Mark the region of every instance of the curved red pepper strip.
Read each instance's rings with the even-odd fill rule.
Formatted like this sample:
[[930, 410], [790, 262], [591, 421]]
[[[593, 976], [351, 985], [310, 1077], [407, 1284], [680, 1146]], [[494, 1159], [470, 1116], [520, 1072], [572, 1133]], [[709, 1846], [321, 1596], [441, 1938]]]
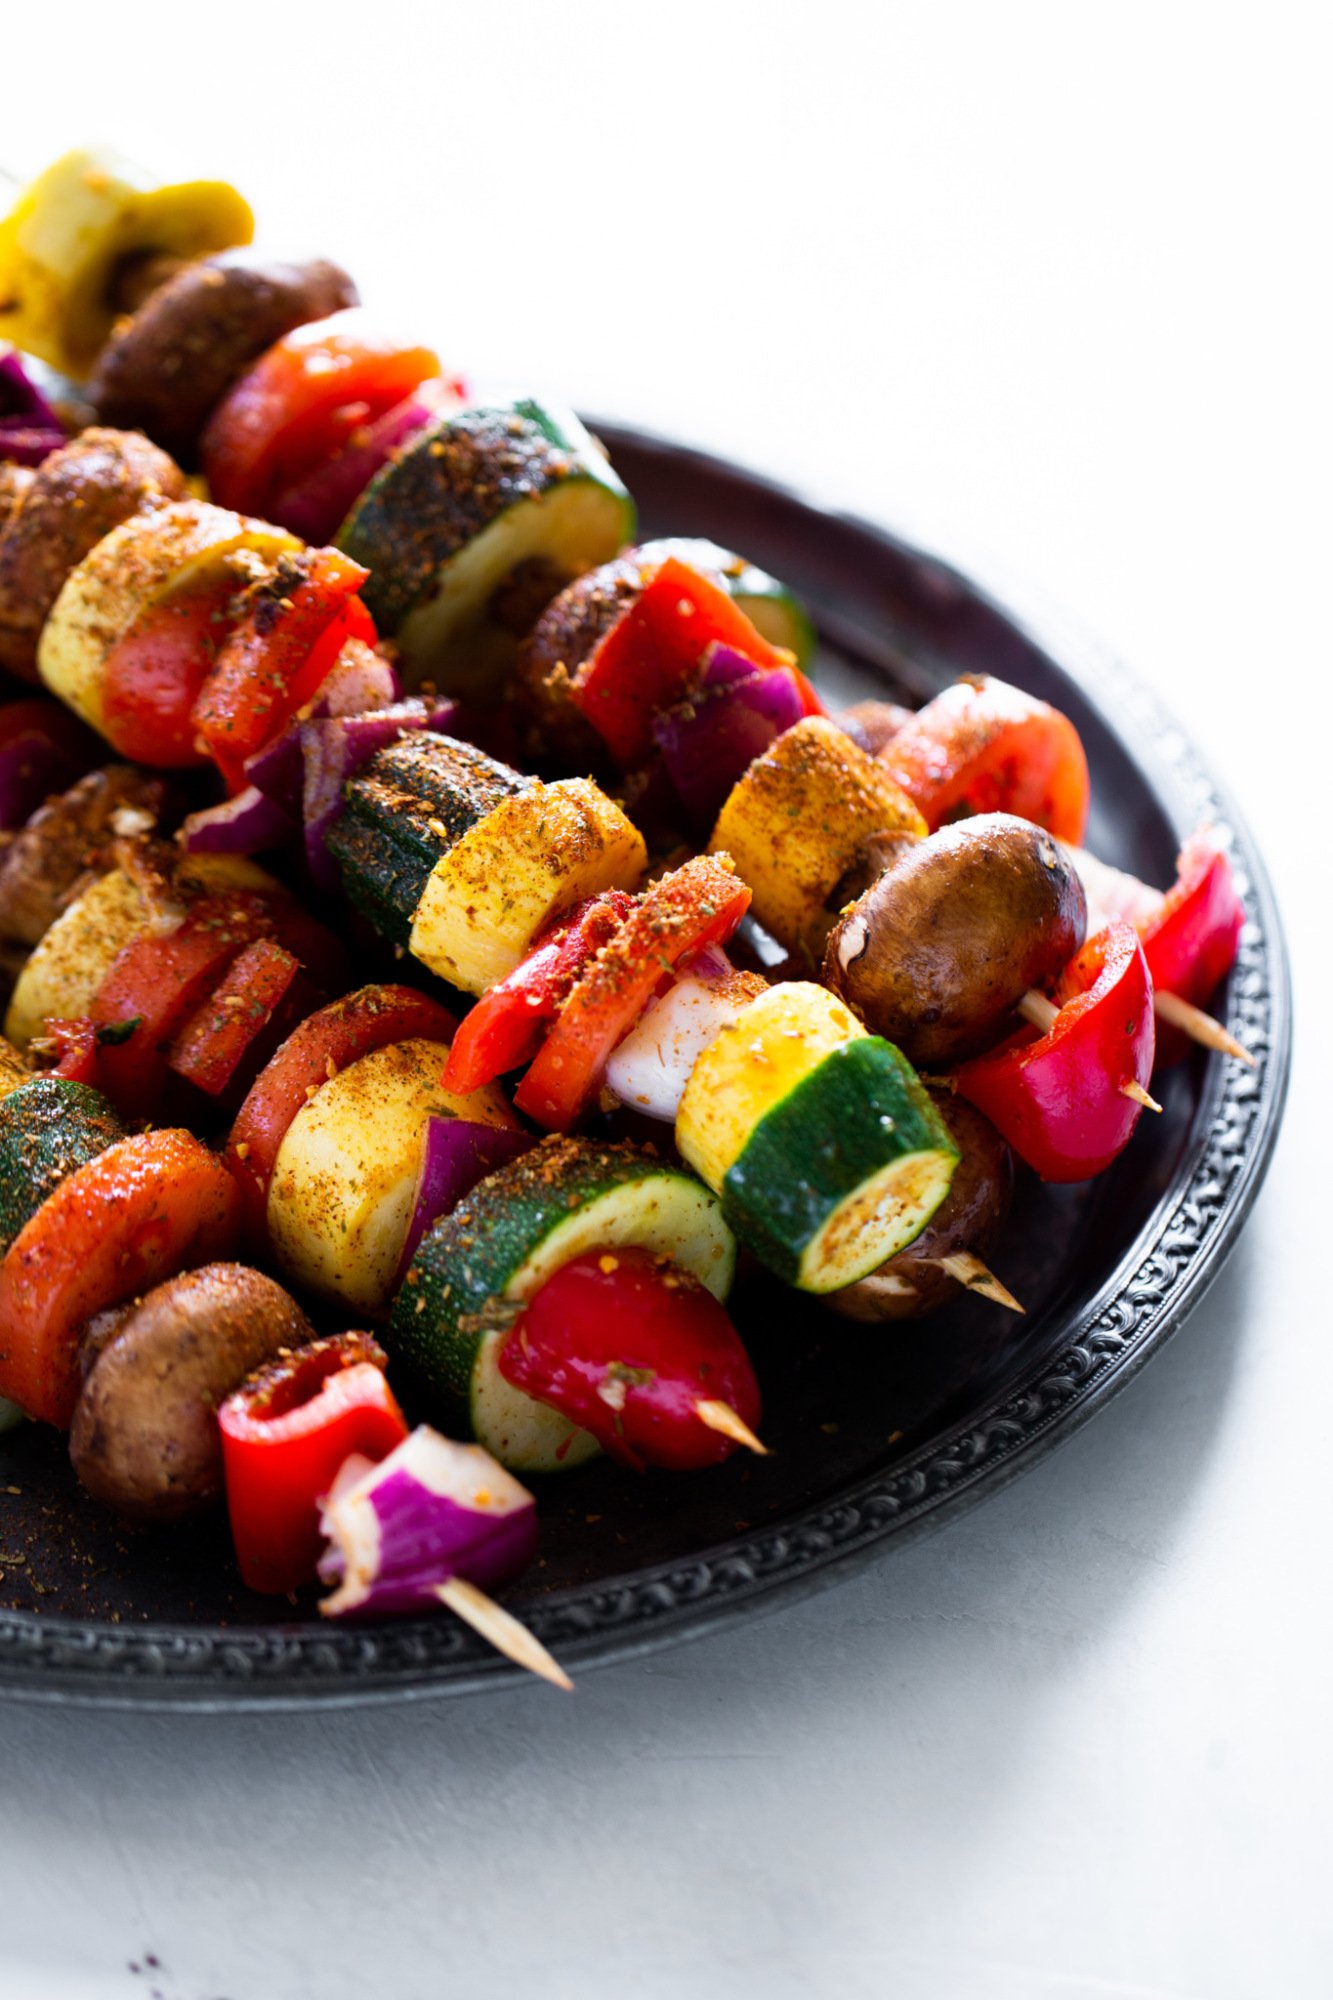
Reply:
[[960, 1066], [953, 1074], [958, 1091], [987, 1115], [1019, 1156], [1047, 1182], [1073, 1182], [1091, 1177], [1110, 1164], [1129, 1140], [1142, 1108], [1120, 1093], [1123, 1083], [1147, 1085], [1152, 1071], [1155, 1042], [1152, 984], [1140, 940], [1131, 925], [1116, 921], [1087, 941], [1062, 975], [1059, 1013], [1049, 1032], [1038, 1037], [1029, 1031], [990, 1053]]
[[[1228, 858], [1213, 829], [1203, 828], [1191, 835], [1179, 854], [1177, 882], [1167, 894], [1156, 916], [1140, 930], [1143, 948], [1154, 987], [1201, 1007], [1234, 962], [1244, 921], [1244, 907], [1235, 888]], [[1179, 1030], [1167, 1028], [1159, 1035], [1158, 1066], [1175, 1061], [1192, 1046]]]
[[409, 1430], [384, 1376], [386, 1357], [369, 1335], [350, 1333], [319, 1340], [285, 1355], [250, 1377], [218, 1410], [229, 1517], [242, 1577], [250, 1589], [273, 1594], [289, 1593], [314, 1577], [322, 1543], [318, 1509], [346, 1458], [357, 1452], [377, 1462], [405, 1439]]

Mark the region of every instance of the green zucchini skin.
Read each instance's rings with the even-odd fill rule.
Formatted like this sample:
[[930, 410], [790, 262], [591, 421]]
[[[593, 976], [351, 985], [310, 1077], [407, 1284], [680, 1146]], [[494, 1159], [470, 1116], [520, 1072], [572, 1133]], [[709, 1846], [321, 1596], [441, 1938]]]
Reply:
[[48, 1197], [71, 1174], [126, 1136], [126, 1129], [106, 1098], [93, 1087], [63, 1078], [39, 1075], [16, 1089], [0, 1103], [0, 1254], [4, 1253]]
[[[507, 1463], [498, 1438], [485, 1434], [479, 1395], [495, 1374], [493, 1347], [515, 1318], [516, 1303], [545, 1281], [537, 1266], [567, 1261], [552, 1240], [558, 1231], [578, 1231], [581, 1214], [608, 1219], [619, 1209], [621, 1232], [594, 1239], [612, 1244], [639, 1240], [680, 1259], [719, 1297], [726, 1297], [734, 1271], [735, 1245], [717, 1202], [693, 1177], [629, 1146], [553, 1137], [482, 1181], [467, 1199], [426, 1233], [395, 1303], [383, 1340], [407, 1393], [454, 1435], [477, 1435]], [[679, 1203], [682, 1239], [694, 1224], [689, 1242], [673, 1240], [673, 1201]], [[528, 1470], [557, 1469], [528, 1459]]]
[[[503, 406], [472, 408], [442, 419], [418, 437], [370, 483], [338, 535], [338, 546], [373, 572], [362, 594], [380, 631], [394, 632], [416, 605], [433, 593], [440, 568], [500, 516], [522, 502], [540, 498], [571, 478], [593, 479], [618, 497], [624, 510], [626, 540], [633, 531], [633, 508], [627, 491], [575, 418], [559, 416], [527, 399]], [[566, 578], [555, 576], [549, 594], [554, 596]]]
[[380, 751], [344, 788], [344, 809], [329, 831], [328, 845], [338, 863], [349, 899], [384, 937], [406, 948], [410, 942], [413, 919], [429, 876], [442, 855], [504, 799], [530, 789], [535, 781], [466, 743], [425, 731], [407, 735]]
[[891, 1255], [918, 1234], [945, 1196], [959, 1148], [924, 1086], [896, 1047], [878, 1037], [860, 1036], [835, 1050], [760, 1120], [723, 1180], [723, 1210], [740, 1240], [784, 1281], [811, 1291], [835, 1288], [815, 1281], [804, 1267], [805, 1253], [837, 1210], [899, 1159], [938, 1155], [939, 1174]]

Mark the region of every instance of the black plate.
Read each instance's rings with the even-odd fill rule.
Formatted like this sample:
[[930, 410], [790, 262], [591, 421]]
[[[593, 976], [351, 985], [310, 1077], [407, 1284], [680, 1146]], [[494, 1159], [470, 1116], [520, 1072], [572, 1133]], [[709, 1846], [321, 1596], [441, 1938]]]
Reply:
[[[1230, 1027], [1260, 1060], [1257, 1071], [1198, 1054], [1163, 1080], [1163, 1117], [1145, 1119], [1116, 1167], [1082, 1189], [1024, 1187], [995, 1264], [1029, 1309], [1022, 1320], [972, 1299], [916, 1326], [864, 1330], [830, 1317], [809, 1300], [750, 1279], [734, 1303], [764, 1381], [769, 1460], [739, 1456], [707, 1476], [637, 1478], [604, 1464], [542, 1486], [543, 1561], [514, 1594], [514, 1606], [572, 1670], [669, 1643], [805, 1591], [999, 1486], [1092, 1414], [1177, 1327], [1223, 1263], [1262, 1180], [1280, 1118], [1288, 1071], [1290, 1006], [1287, 964], [1270, 887], [1247, 832], [1180, 732], [1129, 676], [1086, 645], [1002, 609], [961, 575], [883, 530], [821, 510], [728, 464], [608, 424], [600, 427], [651, 532], [707, 534], [774, 570], [807, 597], [821, 626], [823, 683], [841, 700], [888, 690], [919, 701], [962, 671], [991, 671], [1066, 709], [1082, 733], [1094, 779], [1090, 848], [1151, 881], [1169, 881], [1181, 834], [1205, 818], [1228, 828], [1249, 918], [1224, 1007]], [[75, 1488], [59, 1439], [32, 1426], [0, 1442], [0, 1690], [35, 1699], [228, 1707], [379, 1700], [491, 1687], [517, 1674], [450, 1617], [355, 1629], [322, 1625], [310, 1607], [275, 1625], [271, 1606], [235, 1587], [224, 1526], [216, 1522], [162, 1534], [119, 1529]]]

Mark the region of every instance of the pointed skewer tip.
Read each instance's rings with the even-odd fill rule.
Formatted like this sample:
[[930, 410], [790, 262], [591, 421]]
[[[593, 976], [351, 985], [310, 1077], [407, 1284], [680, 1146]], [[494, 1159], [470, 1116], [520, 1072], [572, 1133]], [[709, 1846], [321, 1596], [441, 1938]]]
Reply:
[[1025, 1314], [1025, 1308], [980, 1258], [969, 1252], [952, 1252], [933, 1260], [935, 1264], [967, 1289], [1018, 1314]]
[[761, 1456], [768, 1456], [768, 1449], [728, 1403], [717, 1400], [703, 1399], [696, 1403], [695, 1410], [698, 1417], [707, 1427]]
[[1120, 1094], [1146, 1109], [1160, 1114], [1162, 1110], [1160, 1103], [1151, 1096], [1143, 1086], [1134, 1081], [1122, 1084], [1119, 1088]]
[[477, 1587], [462, 1577], [454, 1577], [436, 1587], [435, 1592], [440, 1601], [472, 1627], [484, 1639], [513, 1662], [565, 1691], [573, 1691], [573, 1683], [549, 1652], [523, 1624]]
[[1251, 1068], [1257, 1067], [1256, 1058], [1217, 1019], [1172, 992], [1157, 990], [1154, 994], [1155, 1011], [1161, 1019], [1182, 1031], [1199, 1044], [1227, 1055]]

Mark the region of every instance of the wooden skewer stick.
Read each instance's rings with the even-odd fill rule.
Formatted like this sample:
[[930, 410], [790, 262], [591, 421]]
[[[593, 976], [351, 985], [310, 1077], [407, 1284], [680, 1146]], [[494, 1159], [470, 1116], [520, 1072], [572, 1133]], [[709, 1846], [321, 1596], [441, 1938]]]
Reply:
[[459, 1576], [435, 1587], [437, 1598], [481, 1635], [486, 1641], [515, 1663], [567, 1692], [573, 1690], [573, 1683], [549, 1652], [523, 1624], [472, 1583]]
[[707, 1427], [744, 1446], [758, 1455], [768, 1455], [768, 1449], [730, 1405], [723, 1401], [704, 1399], [695, 1404], [696, 1414]]
[[[1029, 989], [1018, 1002], [1017, 1010], [1021, 1016], [1043, 1034], [1049, 1033], [1060, 1011], [1051, 1000], [1034, 989]], [[1121, 1094], [1147, 1109], [1160, 1113], [1162, 1107], [1138, 1082], [1126, 1082], [1118, 1087]]]
[[1018, 1314], [1025, 1314], [1025, 1309], [982, 1260], [970, 1252], [962, 1251], [947, 1254], [932, 1261], [967, 1289]]
[[1215, 1018], [1172, 992], [1156, 990], [1154, 994], [1154, 1007], [1158, 1016], [1202, 1045], [1225, 1054], [1252, 1068], [1257, 1066], [1255, 1057]]

